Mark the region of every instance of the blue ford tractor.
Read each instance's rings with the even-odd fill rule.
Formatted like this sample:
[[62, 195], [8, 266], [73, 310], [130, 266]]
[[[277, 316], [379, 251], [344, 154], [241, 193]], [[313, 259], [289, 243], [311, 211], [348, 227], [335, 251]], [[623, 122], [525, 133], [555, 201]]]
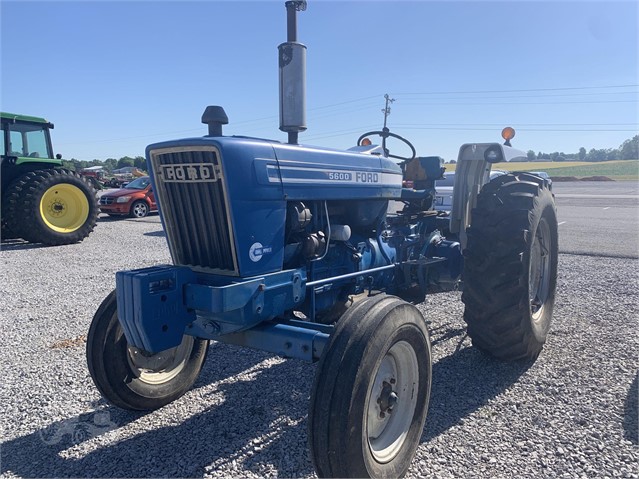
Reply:
[[[504, 129], [505, 143], [469, 143], [459, 149], [452, 212], [434, 211], [435, 182], [443, 173], [441, 157], [418, 157], [410, 142], [386, 129], [365, 133], [349, 151], [298, 145], [298, 134], [305, 130], [304, 83], [305, 47], [296, 41], [296, 14], [307, 2], [287, 1], [288, 41], [279, 47], [280, 85], [280, 129], [288, 133], [288, 143], [221, 134], [227, 117], [222, 107], [207, 107], [201, 120], [209, 126], [207, 136], [152, 144], [145, 152], [173, 264], [116, 273], [116, 290], [109, 294], [96, 312], [88, 334], [87, 353], [89, 372], [102, 395], [115, 405], [132, 410], [155, 410], [182, 396], [196, 380], [204, 362], [210, 340], [251, 347], [310, 362], [319, 361], [310, 398], [308, 429], [311, 457], [319, 477], [400, 477], [407, 472], [422, 434], [430, 397], [432, 356], [428, 328], [416, 305], [428, 293], [463, 287], [464, 318], [475, 347], [505, 360], [534, 359], [540, 353], [549, 328], [555, 295], [558, 244], [556, 208], [546, 180], [526, 173], [505, 174], [488, 182], [491, 164], [526, 155], [509, 144], [515, 130]], [[404, 158], [390, 153], [391, 141], [404, 141], [412, 153]], [[377, 135], [382, 141], [377, 146], [366, 140]]]

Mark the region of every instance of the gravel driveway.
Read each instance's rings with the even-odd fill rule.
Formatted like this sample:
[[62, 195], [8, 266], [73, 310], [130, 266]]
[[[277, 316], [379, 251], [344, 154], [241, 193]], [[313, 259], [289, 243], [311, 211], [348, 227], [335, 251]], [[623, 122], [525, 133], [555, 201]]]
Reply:
[[[89, 377], [85, 360], [85, 337], [94, 311], [114, 286], [115, 271], [171, 262], [157, 215], [141, 220], [100, 220], [94, 233], [81, 244], [47, 248], [17, 243], [2, 244], [0, 283], [0, 325], [3, 335], [1, 401], [3, 412], [1, 472], [4, 477], [314, 477], [307, 449], [307, 407], [315, 366], [300, 361], [283, 359], [268, 354], [213, 342], [204, 369], [194, 388], [182, 398], [154, 413], [142, 414], [120, 410], [103, 401]], [[639, 477], [637, 423], [639, 350], [638, 317], [639, 260], [560, 254], [557, 304], [548, 343], [535, 364], [503, 363], [480, 354], [465, 336], [460, 293], [432, 295], [420, 307], [430, 325], [434, 352], [433, 389], [429, 414], [420, 445], [409, 472], [410, 477], [464, 478], [471, 477]]]

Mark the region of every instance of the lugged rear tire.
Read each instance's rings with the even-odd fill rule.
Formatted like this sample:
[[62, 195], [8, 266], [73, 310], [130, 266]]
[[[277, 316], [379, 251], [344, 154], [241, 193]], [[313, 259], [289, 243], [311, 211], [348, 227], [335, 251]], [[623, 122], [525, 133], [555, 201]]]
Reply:
[[465, 256], [463, 301], [465, 305], [464, 318], [474, 346], [492, 355], [505, 360], [535, 359], [542, 350], [550, 325], [555, 297], [558, 254], [558, 232], [556, 208], [553, 197], [546, 180], [527, 173], [512, 173], [496, 178], [482, 188], [472, 213]]
[[3, 241], [16, 238], [17, 238], [21, 237], [14, 232], [13, 232], [8, 225], [7, 221], [4, 218], [4, 213], [1, 220], [0, 221], [0, 241]]
[[48, 245], [62, 245], [76, 243], [87, 237], [94, 229], [99, 211], [97, 201], [96, 191], [75, 172], [59, 168], [31, 171], [10, 184], [5, 197], [6, 204], [3, 208], [3, 215], [9, 228], [15, 235], [33, 243], [42, 243]]

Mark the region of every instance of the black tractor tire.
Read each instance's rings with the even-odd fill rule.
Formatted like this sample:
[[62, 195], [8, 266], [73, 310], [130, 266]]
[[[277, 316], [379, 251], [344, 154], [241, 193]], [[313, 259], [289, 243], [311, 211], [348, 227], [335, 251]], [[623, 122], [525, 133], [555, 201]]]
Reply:
[[396, 297], [381, 294], [355, 303], [339, 320], [317, 368], [309, 408], [309, 441], [312, 461], [319, 477], [355, 477], [394, 478], [403, 476], [408, 470], [422, 434], [429, 403], [432, 373], [432, 359], [429, 335], [424, 318], [416, 307]]
[[19, 238], [20, 236], [13, 232], [5, 219], [5, 215], [3, 212], [0, 222], [0, 241], [5, 241], [10, 239]]
[[96, 224], [99, 210], [96, 193], [92, 186], [75, 172], [64, 169], [54, 168], [32, 171], [13, 181], [4, 196], [3, 217], [11, 231], [16, 235], [30, 242], [48, 245], [62, 245], [80, 242], [92, 232]]
[[482, 188], [471, 216], [471, 225], [467, 231], [467, 246], [464, 252], [465, 260], [463, 278], [464, 282], [462, 300], [465, 304], [464, 319], [474, 346], [496, 357], [506, 360], [534, 360], [542, 350], [550, 325], [555, 297], [558, 255], [558, 231], [556, 205], [546, 180], [527, 173], [511, 173], [496, 178]]
[[143, 200], [137, 200], [132, 204], [129, 212], [129, 216], [133, 218], [145, 218], [148, 214], [150, 209], [147, 203]]
[[104, 300], [94, 315], [87, 338], [86, 356], [89, 372], [96, 386], [104, 398], [119, 407], [131, 410], [155, 410], [179, 398], [189, 390], [197, 379], [205, 361], [210, 341], [185, 335], [182, 342], [179, 346], [152, 356], [145, 356], [134, 348], [130, 348], [118, 319], [116, 294], [114, 290]]
[[97, 192], [103, 188], [101, 184], [96, 178], [92, 177], [87, 177], [86, 179]]
[[2, 240], [23, 238], [21, 231], [24, 225], [22, 219], [15, 207], [18, 201], [20, 190], [16, 188], [18, 182], [14, 182], [8, 186], [5, 192], [3, 192], [1, 208], [1, 230]]

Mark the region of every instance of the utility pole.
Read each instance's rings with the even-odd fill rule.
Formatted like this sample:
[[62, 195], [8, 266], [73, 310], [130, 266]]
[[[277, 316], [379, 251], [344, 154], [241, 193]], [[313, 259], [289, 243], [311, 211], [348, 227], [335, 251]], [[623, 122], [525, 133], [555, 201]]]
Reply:
[[384, 94], [385, 102], [385, 108], [381, 110], [384, 114], [384, 123], [383, 128], [386, 129], [387, 123], [387, 118], [390, 114], [391, 110], [389, 104], [390, 103], [392, 103], [397, 100], [390, 98], [388, 94]]

